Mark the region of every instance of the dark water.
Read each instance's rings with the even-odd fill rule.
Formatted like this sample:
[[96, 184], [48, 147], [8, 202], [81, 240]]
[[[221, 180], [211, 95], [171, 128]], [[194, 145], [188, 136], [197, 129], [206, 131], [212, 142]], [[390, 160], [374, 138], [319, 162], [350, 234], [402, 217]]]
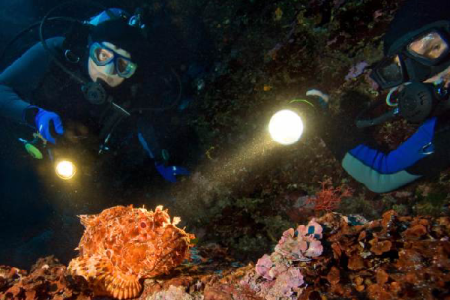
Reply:
[[[27, 155], [18, 137], [30, 139], [31, 131], [23, 126], [18, 126], [7, 120], [1, 119], [0, 127], [0, 265], [11, 265], [27, 269], [40, 257], [54, 255], [66, 264], [77, 253], [73, 250], [77, 245], [83, 230], [76, 215], [94, 213], [98, 213], [103, 209], [120, 204], [124, 205], [131, 204], [138, 206], [144, 203], [150, 207], [154, 198], [171, 200], [167, 191], [171, 187], [154, 171], [153, 162], [147, 159], [123, 167], [119, 166], [103, 176], [87, 176], [73, 183], [63, 182], [55, 178], [49, 162], [36, 160]], [[152, 41], [156, 46], [154, 56], [160, 59], [149, 60], [149, 66], [161, 69], [164, 74], [170, 73], [167, 65], [185, 65], [185, 72], [179, 76], [185, 86], [180, 104], [189, 105], [190, 82], [193, 77], [206, 70], [208, 63], [204, 53], [208, 47], [206, 38], [199, 36], [184, 41], [177, 39], [176, 32], [170, 32], [168, 16], [163, 13], [150, 21]], [[16, 1], [1, 1], [0, 40], [3, 46], [20, 30], [37, 21], [60, 1], [42, 1], [18, 0]], [[161, 136], [165, 136], [175, 163], [185, 163], [192, 169], [195, 164], [195, 147], [188, 149], [188, 144], [195, 145], [196, 137], [183, 123], [186, 119], [185, 112], [181, 108], [160, 116]], [[9, 47], [0, 65], [2, 69], [7, 66], [26, 49], [37, 41], [35, 33], [25, 35]], [[88, 8], [74, 8], [69, 11], [72, 16], [81, 15], [86, 20]], [[164, 122], [177, 118], [177, 123], [182, 129], [168, 126]], [[65, 28], [51, 27], [47, 33], [57, 32]], [[165, 77], [155, 74], [155, 82]], [[164, 60], [169, 63], [165, 66], [158, 63]], [[133, 12], [133, 7], [121, 7]], [[191, 158], [181, 158], [191, 152]], [[199, 26], [194, 21], [192, 26]], [[139, 4], [138, 0], [131, 4]], [[149, 85], [148, 91], [153, 92]]]

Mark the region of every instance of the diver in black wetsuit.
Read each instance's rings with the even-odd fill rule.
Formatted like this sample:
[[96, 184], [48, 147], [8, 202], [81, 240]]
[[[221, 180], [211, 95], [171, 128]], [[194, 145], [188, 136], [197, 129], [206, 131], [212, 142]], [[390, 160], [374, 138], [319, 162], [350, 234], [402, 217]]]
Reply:
[[[335, 116], [319, 114], [323, 140], [341, 163], [343, 167], [353, 178], [367, 186], [370, 190], [378, 193], [389, 192], [423, 177], [436, 175], [450, 166], [450, 102], [449, 98], [450, 78], [450, 1], [442, 0], [408, 0], [399, 10], [392, 22], [388, 31], [384, 37], [384, 59], [375, 66], [371, 76], [384, 90], [391, 89], [389, 97], [396, 98], [398, 105], [386, 114], [374, 119], [367, 118], [367, 110], [358, 116], [356, 122], [343, 115]], [[415, 133], [397, 148], [389, 152], [383, 152], [365, 132], [360, 129], [381, 123], [397, 115], [411, 122], [419, 125]], [[362, 99], [351, 99], [356, 102]]]
[[[80, 38], [74, 39], [63, 37], [54, 37], [37, 44], [31, 48], [0, 74], [0, 115], [30, 126], [39, 132], [44, 139], [51, 143], [55, 144], [59, 135], [65, 134], [88, 140], [103, 152], [111, 146], [111, 135], [121, 121], [130, 117], [131, 112], [136, 112], [135, 105], [140, 95], [138, 89], [148, 49], [145, 40], [139, 14], [131, 16], [120, 9], [109, 9], [90, 19], [88, 38], [80, 45]], [[134, 131], [127, 135], [136, 133], [140, 143], [148, 155], [154, 160], [156, 169], [168, 182], [176, 182], [176, 175], [188, 175], [186, 168], [167, 165], [167, 157], [157, 141], [155, 131], [146, 119], [136, 114]], [[128, 147], [123, 139], [119, 143]]]

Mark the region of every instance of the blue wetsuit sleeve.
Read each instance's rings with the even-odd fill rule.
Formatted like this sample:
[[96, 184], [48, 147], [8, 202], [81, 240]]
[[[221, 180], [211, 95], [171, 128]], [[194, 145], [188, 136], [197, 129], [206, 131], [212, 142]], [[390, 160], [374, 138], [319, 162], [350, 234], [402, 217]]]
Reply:
[[[50, 54], [46, 51], [41, 43], [37, 43], [27, 51], [19, 58], [15, 61], [0, 74], [0, 115], [6, 117], [10, 118], [18, 122], [23, 122], [23, 117], [24, 111], [30, 104], [26, 99], [31, 97], [32, 92], [36, 89], [49, 68], [52, 58]], [[61, 46], [64, 39], [63, 37], [55, 37], [47, 40], [48, 47], [54, 49]]]
[[363, 144], [358, 145], [346, 153], [342, 161], [343, 168], [353, 177], [358, 181], [364, 184], [371, 190], [378, 193], [388, 192], [396, 189], [421, 177], [421, 174], [412, 174], [406, 170], [410, 168], [434, 152], [432, 141], [434, 136], [436, 118], [431, 118], [421, 125], [413, 135], [396, 149], [388, 153], [384, 153], [378, 150]]

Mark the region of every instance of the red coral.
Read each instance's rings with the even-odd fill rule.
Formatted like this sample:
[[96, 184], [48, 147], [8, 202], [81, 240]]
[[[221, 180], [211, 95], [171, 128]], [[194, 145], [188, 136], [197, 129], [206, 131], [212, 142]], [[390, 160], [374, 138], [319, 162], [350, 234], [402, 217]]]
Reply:
[[330, 179], [328, 179], [321, 183], [322, 187], [321, 191], [317, 192], [315, 197], [309, 197], [306, 202], [306, 204], [314, 204], [314, 210], [319, 211], [332, 211], [338, 208], [342, 198], [346, 197], [350, 197], [353, 193], [351, 189], [343, 187], [338, 187], [334, 188]]
[[167, 273], [189, 256], [190, 241], [194, 236], [175, 226], [179, 219], [175, 217], [172, 223], [166, 210], [159, 206], [154, 211], [148, 211], [144, 208], [136, 209], [132, 207], [117, 206], [106, 210], [98, 215], [81, 215], [81, 222], [86, 228], [78, 248], [81, 255], [70, 262], [68, 269], [72, 274], [84, 277], [91, 285], [97, 295], [107, 295], [122, 299], [136, 297], [142, 288], [139, 280]]

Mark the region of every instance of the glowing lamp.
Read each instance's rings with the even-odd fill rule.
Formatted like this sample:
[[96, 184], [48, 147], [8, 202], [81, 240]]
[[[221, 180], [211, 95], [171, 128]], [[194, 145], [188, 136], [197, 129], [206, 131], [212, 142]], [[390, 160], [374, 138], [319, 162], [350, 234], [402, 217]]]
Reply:
[[290, 110], [281, 110], [273, 115], [270, 121], [269, 126], [269, 132], [273, 140], [284, 145], [289, 145], [294, 143], [299, 140], [303, 132], [303, 123], [300, 117], [294, 112]]
[[64, 160], [57, 163], [55, 170], [58, 177], [64, 180], [68, 180], [72, 178], [73, 178], [74, 174], [75, 176], [76, 170], [75, 166], [72, 162]]

